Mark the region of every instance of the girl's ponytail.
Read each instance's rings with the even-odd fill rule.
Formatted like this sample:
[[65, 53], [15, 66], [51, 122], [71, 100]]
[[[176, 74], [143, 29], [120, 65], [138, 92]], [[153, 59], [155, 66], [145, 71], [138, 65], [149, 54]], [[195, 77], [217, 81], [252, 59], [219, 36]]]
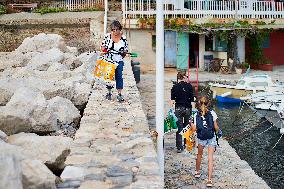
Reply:
[[202, 116], [204, 116], [208, 113], [206, 112], [209, 112], [209, 107], [208, 109], [209, 105], [209, 101], [206, 96], [201, 96], [197, 104], [197, 108], [199, 112], [200, 112]]

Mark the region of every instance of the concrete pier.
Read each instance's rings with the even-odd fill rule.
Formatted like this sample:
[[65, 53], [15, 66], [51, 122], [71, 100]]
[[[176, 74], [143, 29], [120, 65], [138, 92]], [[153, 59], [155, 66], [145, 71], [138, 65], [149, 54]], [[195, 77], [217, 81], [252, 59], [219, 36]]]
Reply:
[[125, 103], [120, 103], [116, 101], [116, 90], [113, 94], [113, 100], [109, 101], [104, 98], [108, 90], [103, 86], [95, 83], [83, 116], [81, 120], [80, 127], [75, 136], [74, 144], [71, 149], [71, 153], [66, 162], [67, 166], [76, 171], [71, 171], [67, 178], [63, 183], [59, 185], [59, 188], [70, 188], [74, 184], [81, 189], [103, 188], [163, 188], [163, 181], [159, 173], [159, 167], [157, 161], [157, 156], [149, 131], [149, 127], [144, 112], [143, 112], [139, 94], [133, 75], [129, 61], [126, 61], [124, 68], [124, 87]]

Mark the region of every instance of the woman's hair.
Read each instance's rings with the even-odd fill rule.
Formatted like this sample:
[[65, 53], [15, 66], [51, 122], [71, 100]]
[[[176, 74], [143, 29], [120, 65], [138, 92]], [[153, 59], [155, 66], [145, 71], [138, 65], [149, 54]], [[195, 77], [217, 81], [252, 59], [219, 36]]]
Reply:
[[118, 20], [114, 20], [110, 25], [110, 29], [117, 28], [120, 30], [122, 30], [122, 26]]
[[203, 116], [207, 114], [208, 111], [209, 113], [209, 108], [210, 104], [209, 99], [205, 96], [201, 96], [198, 101], [197, 104], [197, 108], [198, 110], [201, 114]]
[[179, 71], [177, 74], [177, 79], [179, 80], [183, 80], [186, 76], [186, 72], [184, 71]]

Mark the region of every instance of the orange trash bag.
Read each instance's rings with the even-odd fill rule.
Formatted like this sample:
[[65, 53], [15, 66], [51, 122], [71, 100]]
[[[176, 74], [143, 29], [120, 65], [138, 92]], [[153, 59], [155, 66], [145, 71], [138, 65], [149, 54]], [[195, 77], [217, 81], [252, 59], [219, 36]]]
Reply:
[[105, 61], [107, 60], [97, 59], [96, 64], [94, 69], [93, 74], [95, 78], [95, 81], [109, 86], [113, 86], [115, 83], [115, 70], [117, 66], [118, 65]]

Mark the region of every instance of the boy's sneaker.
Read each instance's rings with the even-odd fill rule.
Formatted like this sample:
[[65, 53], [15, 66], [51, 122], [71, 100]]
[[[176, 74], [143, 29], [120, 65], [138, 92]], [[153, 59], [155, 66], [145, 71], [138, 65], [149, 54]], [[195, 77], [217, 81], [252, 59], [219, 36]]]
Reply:
[[119, 94], [117, 95], [117, 99], [119, 102], [123, 102], [124, 100], [123, 95], [121, 94]]
[[105, 97], [107, 100], [111, 100], [112, 94], [111, 93], [107, 93]]

